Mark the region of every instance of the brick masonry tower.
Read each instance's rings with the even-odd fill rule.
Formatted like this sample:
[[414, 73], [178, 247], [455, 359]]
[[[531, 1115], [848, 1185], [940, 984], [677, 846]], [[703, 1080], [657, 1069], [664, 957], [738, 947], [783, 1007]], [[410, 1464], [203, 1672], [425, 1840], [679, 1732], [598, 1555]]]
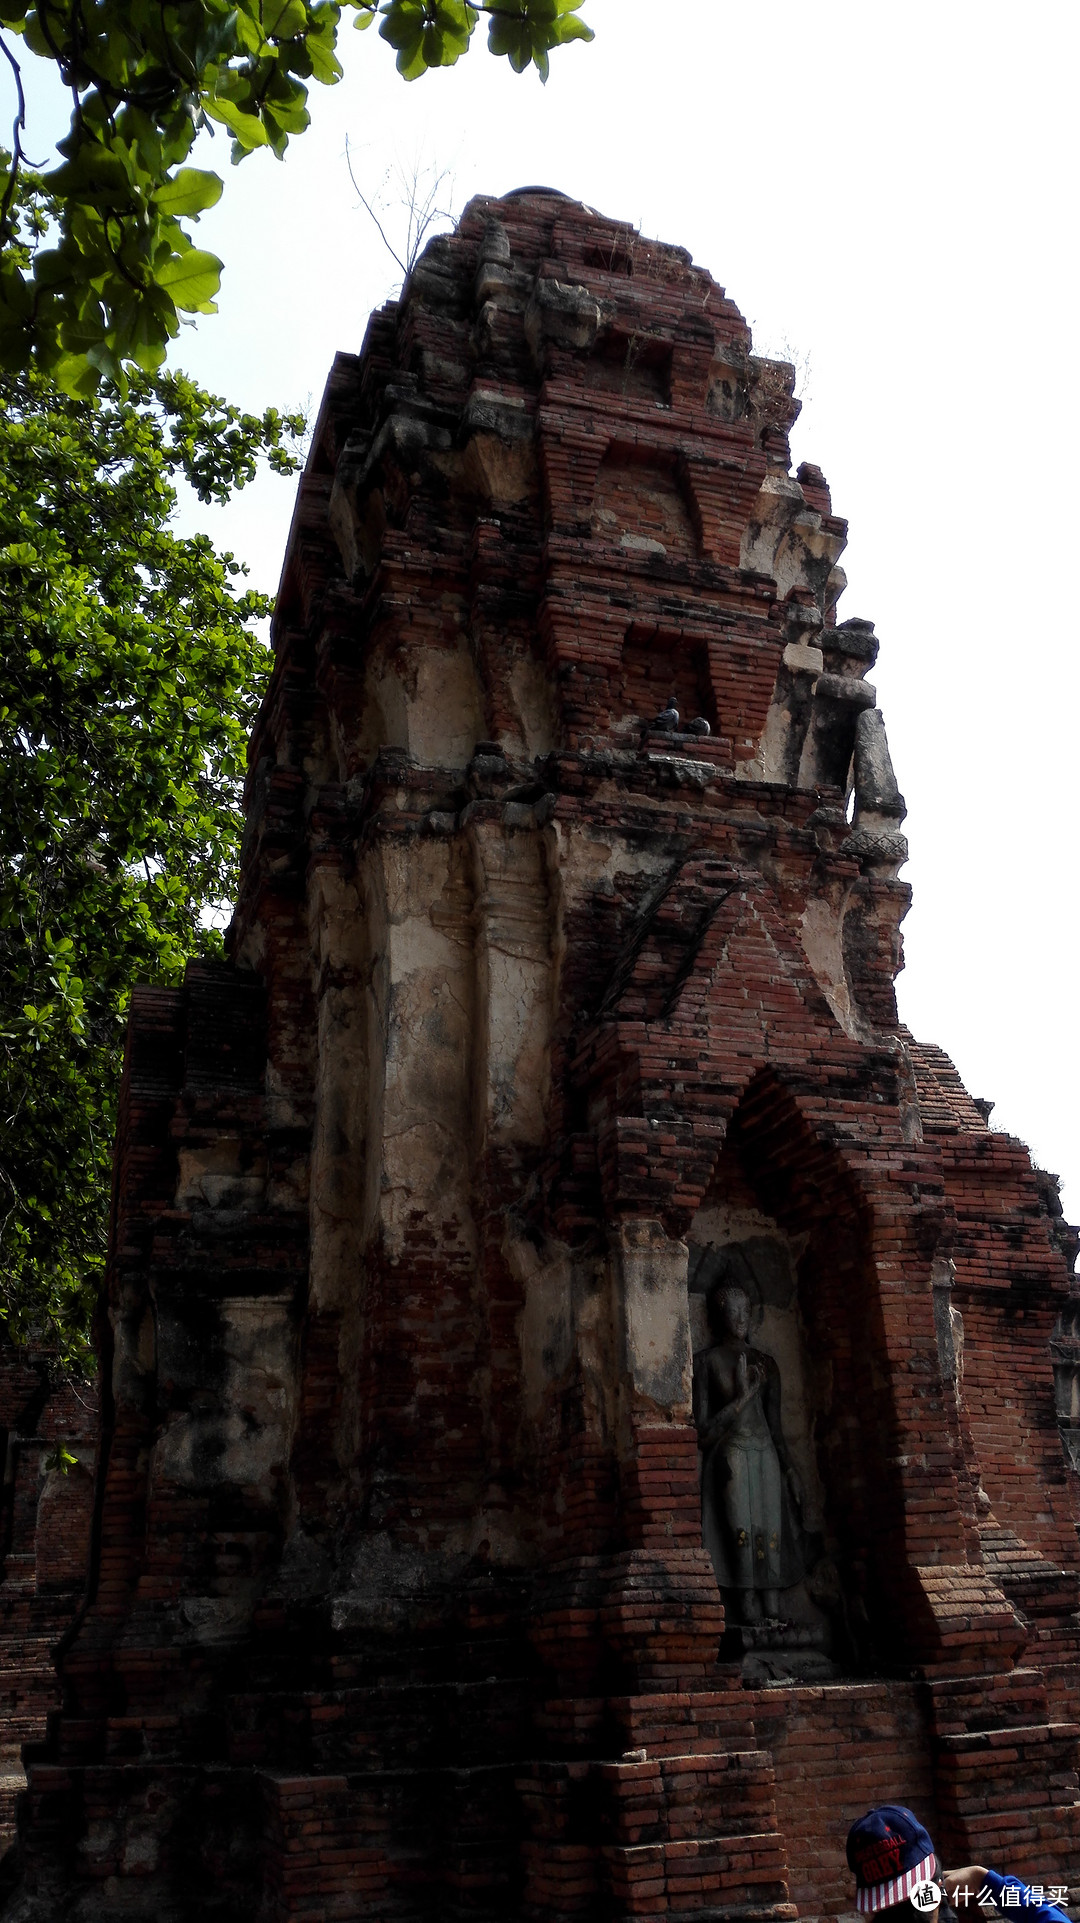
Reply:
[[[1080, 1311], [1055, 1187], [966, 1093], [948, 1059], [898, 1024], [904, 813], [872, 684], [873, 626], [836, 616], [845, 532], [818, 468], [789, 469], [792, 370], [756, 357], [738, 309], [691, 259], [544, 189], [473, 202], [331, 374], [296, 512], [276, 620], [274, 678], [252, 740], [245, 859], [228, 965], [135, 998], [119, 1135], [102, 1455], [88, 1601], [62, 1652], [64, 1707], [31, 1760], [12, 1919], [555, 1923], [805, 1918], [850, 1909], [844, 1830], [875, 1799], [914, 1804], [949, 1858], [1080, 1880], [1077, 1738]], [[772, 1527], [739, 1524], [725, 1425], [765, 1402], [752, 1448]], [[704, 1545], [700, 1462], [717, 1530], [779, 1559], [761, 1593]]]

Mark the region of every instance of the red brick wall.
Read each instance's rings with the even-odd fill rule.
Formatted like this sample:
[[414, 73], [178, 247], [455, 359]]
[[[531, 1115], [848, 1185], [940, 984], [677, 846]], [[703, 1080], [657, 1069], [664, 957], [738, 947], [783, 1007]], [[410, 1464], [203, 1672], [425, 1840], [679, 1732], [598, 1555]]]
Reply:
[[933, 1833], [936, 1810], [928, 1721], [917, 1684], [892, 1680], [755, 1692], [754, 1715], [758, 1739], [770, 1749], [774, 1768], [777, 1817], [787, 1843], [790, 1894], [802, 1918], [836, 1915], [853, 1910], [852, 1880], [843, 1851], [850, 1823], [876, 1803], [891, 1802], [911, 1807]]

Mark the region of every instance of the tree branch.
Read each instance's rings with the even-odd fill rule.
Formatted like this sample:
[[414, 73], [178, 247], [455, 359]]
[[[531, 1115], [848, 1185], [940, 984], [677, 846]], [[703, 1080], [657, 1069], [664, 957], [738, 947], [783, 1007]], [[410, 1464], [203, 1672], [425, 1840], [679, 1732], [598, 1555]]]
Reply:
[[360, 201], [375, 225], [390, 255], [407, 278], [408, 268], [402, 260], [388, 238], [381, 222], [367, 198], [359, 187], [352, 165], [348, 136], [346, 136], [346, 162], [351, 181]]
[[12, 71], [16, 88], [17, 106], [12, 128], [12, 159], [7, 182], [0, 206], [0, 234], [5, 244], [15, 236], [10, 223], [10, 215], [16, 189], [20, 164], [25, 157], [20, 137], [26, 126], [26, 108], [21, 69], [5, 38], [0, 33], [0, 48]]

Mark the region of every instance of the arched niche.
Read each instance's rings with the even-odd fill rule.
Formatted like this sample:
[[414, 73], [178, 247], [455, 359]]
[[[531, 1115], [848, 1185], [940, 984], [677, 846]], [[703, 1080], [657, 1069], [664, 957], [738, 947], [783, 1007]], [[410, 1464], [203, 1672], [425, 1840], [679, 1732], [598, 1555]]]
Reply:
[[767, 1624], [732, 1637], [731, 1655], [744, 1648], [747, 1680], [825, 1677], [877, 1667], [889, 1610], [881, 1610], [882, 1575], [903, 1536], [903, 1499], [889, 1458], [896, 1455], [895, 1428], [872, 1265], [867, 1209], [825, 1128], [813, 1127], [775, 1076], [766, 1070], [749, 1085], [733, 1115], [709, 1183], [687, 1234], [690, 1341], [696, 1358], [713, 1342], [705, 1308], [713, 1289], [742, 1288], [751, 1303], [750, 1345], [773, 1359], [779, 1373], [782, 1437], [802, 1491], [800, 1525], [806, 1553], [804, 1579], [781, 1594], [781, 1615], [792, 1623], [791, 1633], [771, 1633]]

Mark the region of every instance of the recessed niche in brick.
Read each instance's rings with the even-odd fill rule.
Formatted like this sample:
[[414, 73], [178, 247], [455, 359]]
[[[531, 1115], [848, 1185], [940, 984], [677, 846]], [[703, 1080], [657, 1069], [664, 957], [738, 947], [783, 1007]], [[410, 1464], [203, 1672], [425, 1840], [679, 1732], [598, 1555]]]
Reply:
[[639, 457], [624, 448], [613, 448], [603, 460], [598, 473], [592, 513], [593, 532], [605, 540], [641, 552], [692, 557], [700, 552], [690, 505], [676, 472], [674, 461]]
[[644, 333], [611, 330], [598, 343], [596, 353], [597, 385], [603, 390], [667, 407], [671, 405], [672, 346], [670, 342], [653, 338]]
[[694, 718], [703, 716], [715, 732], [718, 721], [709, 668], [707, 643], [703, 638], [635, 625], [628, 632], [623, 651], [620, 714], [624, 727], [651, 722], [673, 699], [683, 724]]

